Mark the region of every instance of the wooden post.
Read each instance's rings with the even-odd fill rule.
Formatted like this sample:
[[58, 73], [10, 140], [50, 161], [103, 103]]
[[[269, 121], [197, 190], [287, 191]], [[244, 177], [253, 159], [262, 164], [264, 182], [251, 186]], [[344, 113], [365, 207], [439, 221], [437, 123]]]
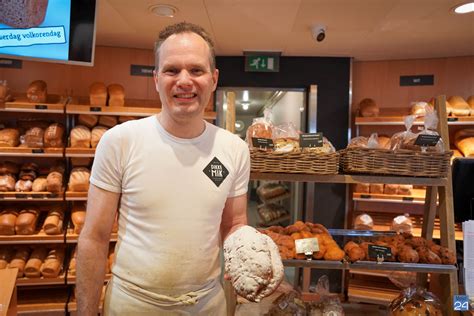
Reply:
[[235, 132], [235, 93], [231, 91], [227, 93], [227, 97], [226, 124], [226, 130], [227, 130], [233, 133]]

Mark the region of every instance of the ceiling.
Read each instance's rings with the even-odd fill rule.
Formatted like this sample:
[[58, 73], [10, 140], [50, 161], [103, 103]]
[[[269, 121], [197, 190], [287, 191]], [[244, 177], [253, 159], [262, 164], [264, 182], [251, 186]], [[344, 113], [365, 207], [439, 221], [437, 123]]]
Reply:
[[[166, 26], [175, 22], [186, 21], [201, 25], [210, 33], [215, 42], [217, 55], [226, 56], [241, 56], [244, 50], [255, 51], [279, 51], [284, 56], [326, 56], [353, 57], [357, 60], [378, 60], [428, 58], [474, 55], [474, 13], [459, 15], [452, 13], [453, 6], [468, 0], [134, 0], [99, 0], [98, 5], [97, 34], [96, 45], [152, 49], [158, 32]], [[149, 12], [148, 8], [155, 4], [171, 4], [179, 10], [174, 18], [159, 17]], [[319, 43], [312, 38], [310, 28], [315, 25], [326, 25], [326, 39]]]

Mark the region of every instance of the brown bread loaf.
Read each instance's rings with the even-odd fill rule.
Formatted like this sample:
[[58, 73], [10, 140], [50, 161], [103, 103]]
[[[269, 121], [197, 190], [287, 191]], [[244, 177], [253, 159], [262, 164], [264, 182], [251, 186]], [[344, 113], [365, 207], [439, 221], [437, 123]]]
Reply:
[[27, 98], [30, 103], [45, 103], [47, 99], [47, 83], [42, 80], [36, 80], [32, 82], [31, 82], [28, 87], [26, 92]]
[[44, 147], [47, 148], [60, 148], [64, 146], [63, 139], [65, 130], [63, 125], [59, 123], [53, 123], [45, 130], [44, 135]]
[[73, 207], [71, 215], [71, 219], [74, 225], [74, 233], [79, 234], [80, 234], [84, 224], [86, 213], [86, 204], [84, 203], [75, 203]]
[[12, 258], [13, 254], [12, 249], [8, 247], [0, 247], [0, 269], [5, 269], [7, 268], [9, 263]]
[[55, 171], [53, 171], [48, 174], [47, 178], [46, 188], [48, 192], [57, 193], [62, 191], [63, 189], [63, 174], [59, 172]]
[[15, 186], [16, 182], [15, 177], [9, 174], [4, 174], [6, 175], [0, 175], [0, 192], [6, 192], [15, 191]]
[[62, 206], [56, 205], [50, 209], [50, 210], [44, 222], [43, 227], [44, 232], [49, 235], [55, 235], [62, 234], [63, 230], [63, 226], [64, 212], [61, 207]]
[[31, 235], [35, 233], [36, 229], [37, 219], [38, 221], [39, 210], [33, 207], [29, 207], [29, 208], [21, 210], [15, 222], [15, 230], [16, 234], [21, 235]]
[[361, 100], [359, 104], [359, 110], [360, 116], [365, 117], [374, 117], [379, 115], [379, 108], [374, 100], [369, 98], [364, 98], [366, 99]]
[[119, 124], [132, 120], [136, 120], [137, 118], [133, 116], [119, 116], [118, 119], [118, 123], [121, 123]]
[[71, 130], [70, 137], [70, 146], [73, 148], [90, 148], [91, 136], [91, 134], [90, 129], [83, 125], [77, 125]]
[[74, 276], [76, 275], [76, 264], [77, 248], [75, 248], [70, 261], [69, 263], [68, 274]]
[[384, 194], [393, 195], [397, 194], [399, 189], [399, 185], [397, 184], [385, 184], [384, 187]]
[[111, 84], [107, 87], [108, 95], [108, 105], [112, 107], [119, 106], [124, 106], [125, 102], [125, 95], [123, 86], [119, 84]]
[[32, 186], [32, 191], [35, 192], [42, 192], [47, 191], [47, 179], [44, 177], [39, 177], [34, 180]]
[[91, 129], [95, 126], [96, 126], [99, 120], [99, 117], [96, 115], [84, 114], [80, 114], [78, 117], [78, 123], [87, 127], [90, 129]]
[[16, 220], [18, 216], [18, 211], [15, 209], [11, 208], [7, 208], [0, 212], [0, 235], [14, 235], [15, 233], [15, 226]]
[[106, 106], [107, 98], [107, 89], [104, 83], [102, 82], [95, 82], [90, 86], [89, 90], [90, 104], [92, 106]]
[[474, 116], [474, 95], [471, 95], [466, 101], [468, 104], [470, 108], [470, 115], [473, 116]]
[[118, 124], [117, 117], [113, 116], [109, 116], [103, 115], [105, 116], [100, 116], [98, 124], [109, 128], [113, 127]]
[[37, 247], [39, 248], [34, 248], [25, 266], [24, 271], [25, 276], [29, 278], [37, 278], [41, 277], [41, 267], [48, 253], [47, 249], [44, 247]]
[[399, 185], [398, 191], [397, 194], [402, 195], [412, 195], [413, 185]]
[[384, 184], [370, 184], [370, 193], [373, 194], [383, 194], [384, 190]]
[[31, 192], [33, 182], [30, 180], [21, 180], [21, 179], [17, 181], [15, 185], [15, 191], [18, 192]]
[[93, 159], [88, 157], [71, 157], [70, 160], [73, 168], [74, 167], [89, 167], [92, 163]]
[[92, 129], [91, 142], [91, 146], [92, 148], [96, 148], [101, 138], [108, 128], [98, 125], [100, 126], [97, 126]]
[[30, 254], [30, 250], [26, 247], [19, 247], [15, 252], [9, 264], [9, 268], [18, 268], [18, 271], [17, 278], [20, 278], [24, 276], [24, 270], [25, 266]]
[[25, 133], [24, 137], [26, 146], [30, 148], [42, 148], [44, 145], [44, 132], [45, 130], [39, 127], [33, 127], [29, 129]]
[[48, 254], [41, 268], [41, 272], [44, 277], [47, 278], [54, 278], [58, 277], [61, 271], [63, 262], [64, 260], [64, 249], [60, 248], [56, 248], [58, 249], [51, 249]]
[[78, 192], [87, 192], [89, 188], [89, 183], [90, 173], [89, 169], [82, 167], [76, 167], [78, 168], [73, 168], [71, 172], [68, 187], [69, 191]]
[[460, 96], [450, 96], [447, 101], [449, 102], [452, 108], [452, 114], [456, 116], [466, 116], [470, 115], [471, 109], [468, 103]]
[[20, 143], [20, 133], [18, 129], [14, 128], [5, 128], [0, 130], [0, 147], [17, 147]]
[[368, 183], [357, 183], [355, 186], [355, 187], [354, 191], [358, 193], [366, 193], [366, 194], [370, 193], [370, 184]]
[[46, 10], [48, 5], [48, 0], [40, 0], [30, 1], [19, 0], [15, 1], [0, 1], [0, 23], [8, 25], [14, 28], [30, 28], [35, 27], [41, 24], [44, 20], [46, 14]]
[[16, 175], [19, 171], [19, 170], [18, 164], [15, 163], [10, 161], [3, 161], [5, 162], [0, 162], [0, 175], [3, 174], [7, 174]]

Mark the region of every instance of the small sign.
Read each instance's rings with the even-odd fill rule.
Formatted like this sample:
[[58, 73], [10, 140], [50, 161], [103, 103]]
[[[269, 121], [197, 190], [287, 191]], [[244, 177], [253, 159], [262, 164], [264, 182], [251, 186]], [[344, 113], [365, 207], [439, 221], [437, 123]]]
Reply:
[[35, 154], [40, 154], [44, 153], [44, 149], [40, 148], [36, 148], [38, 149], [32, 149], [32, 153]]
[[458, 120], [458, 118], [456, 117], [448, 117], [447, 120], [449, 122], [457, 122]]
[[456, 311], [469, 311], [469, 296], [467, 295], [454, 295], [453, 302], [453, 310]]
[[93, 112], [101, 112], [102, 110], [102, 108], [100, 107], [90, 107], [90, 111]]
[[38, 199], [43, 197], [43, 195], [39, 194], [31, 194], [31, 198], [36, 199]]
[[302, 253], [308, 256], [312, 256], [313, 253], [319, 251], [319, 246], [318, 239], [316, 238], [302, 238], [304, 239], [299, 239], [295, 240], [295, 245], [296, 253]]
[[316, 133], [309, 133], [301, 134], [300, 137], [300, 147], [304, 148], [307, 147], [311, 148], [312, 147], [322, 147], [323, 145], [323, 134], [320, 132]]
[[403, 198], [402, 196], [402, 201], [407, 201], [411, 202], [415, 200], [414, 199], [413, 197], [408, 197], [404, 196]]
[[269, 52], [244, 52], [245, 56], [245, 72], [279, 72], [279, 62], [281, 53]]
[[35, 105], [35, 109], [40, 110], [47, 110], [48, 108], [48, 106], [46, 105], [37, 104], [39, 105]]
[[153, 72], [155, 68], [155, 66], [141, 65], [133, 65], [132, 63], [130, 70], [130, 74], [133, 76], [140, 76], [153, 77]]
[[274, 146], [273, 141], [272, 139], [264, 138], [252, 138], [252, 141], [253, 147], [261, 149], [273, 149]]
[[15, 193], [15, 198], [25, 198], [26, 196], [26, 194], [24, 193]]
[[400, 86], [419, 86], [430, 85], [434, 85], [434, 75], [413, 75], [411, 76], [400, 76]]
[[361, 196], [360, 197], [364, 199], [371, 199], [371, 195], [369, 194], [361, 194]]
[[392, 257], [391, 248], [389, 247], [380, 246], [376, 245], [370, 245], [369, 244], [368, 249], [369, 258], [376, 259], [378, 263], [379, 262], [383, 262], [386, 258], [390, 258]]
[[419, 134], [415, 142], [415, 145], [424, 146], [435, 146], [438, 142], [441, 136], [437, 135], [423, 134]]
[[8, 68], [21, 69], [22, 67], [22, 60], [4, 58], [0, 58], [0, 68]]

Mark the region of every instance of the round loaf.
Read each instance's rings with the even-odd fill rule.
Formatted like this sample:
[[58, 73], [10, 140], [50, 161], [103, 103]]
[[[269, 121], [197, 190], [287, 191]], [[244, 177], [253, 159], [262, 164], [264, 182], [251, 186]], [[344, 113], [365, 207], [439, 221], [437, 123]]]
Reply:
[[70, 137], [70, 144], [72, 148], [90, 148], [91, 138], [91, 133], [89, 129], [85, 126], [81, 125], [77, 125], [71, 130]]
[[16, 147], [18, 146], [20, 142], [19, 137], [20, 139], [20, 133], [18, 129], [14, 128], [5, 128], [0, 130], [0, 147]]
[[106, 127], [110, 128], [116, 125], [117, 125], [118, 121], [117, 122], [117, 117], [113, 116], [100, 116], [98, 124]]
[[17, 181], [15, 185], [15, 191], [18, 192], [30, 192], [32, 189], [32, 184], [33, 184], [31, 180], [21, 180], [21, 179]]
[[27, 92], [26, 91], [27, 98], [30, 103], [42, 103], [46, 102], [47, 96], [47, 85], [45, 81], [41, 80], [36, 80], [32, 82], [28, 85]]
[[4, 174], [6, 175], [0, 175], [0, 192], [6, 192], [15, 191], [15, 186], [16, 182], [15, 177], [9, 174]]
[[359, 230], [372, 230], [374, 226], [374, 224], [373, 220], [371, 216], [367, 214], [359, 214], [361, 215], [357, 216], [354, 222], [354, 229]]
[[35, 192], [43, 192], [47, 190], [47, 179], [43, 177], [40, 177], [35, 179], [32, 185], [32, 191]]
[[361, 100], [359, 104], [359, 112], [362, 117], [375, 117], [379, 115], [379, 108], [374, 100], [370, 98], [366, 98], [362, 100]]

